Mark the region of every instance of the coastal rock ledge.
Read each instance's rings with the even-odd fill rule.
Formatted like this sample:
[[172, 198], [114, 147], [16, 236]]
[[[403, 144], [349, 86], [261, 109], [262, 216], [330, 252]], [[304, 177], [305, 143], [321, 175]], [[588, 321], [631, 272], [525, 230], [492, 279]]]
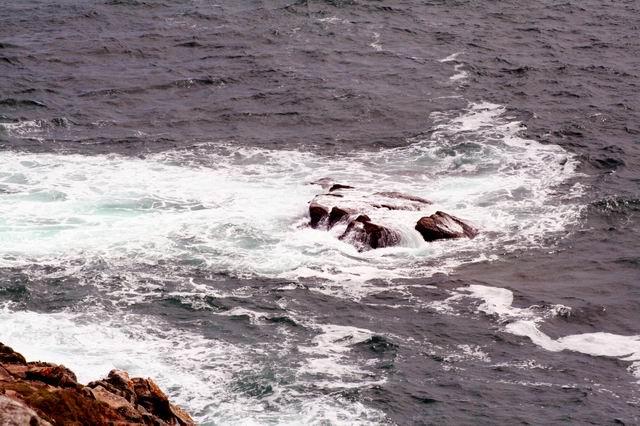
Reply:
[[170, 425], [183, 426], [196, 424], [184, 410], [170, 403], [166, 395], [151, 379], [137, 378], [130, 378], [126, 372], [112, 369], [107, 378], [84, 385], [78, 383], [75, 374], [64, 366], [43, 362], [27, 362], [24, 357], [11, 348], [0, 343], [0, 425], [6, 426], [81, 425], [150, 425], [159, 426]]

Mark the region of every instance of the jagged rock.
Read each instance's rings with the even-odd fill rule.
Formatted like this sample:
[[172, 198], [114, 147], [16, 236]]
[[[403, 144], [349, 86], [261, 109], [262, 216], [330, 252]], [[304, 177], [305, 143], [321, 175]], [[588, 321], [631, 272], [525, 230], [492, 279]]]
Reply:
[[466, 223], [462, 220], [454, 216], [448, 214], [441, 211], [438, 211], [430, 216], [421, 218], [416, 224], [415, 229], [421, 234], [425, 241], [429, 242], [441, 239], [448, 239], [465, 237], [470, 238], [474, 238], [478, 233], [477, 229]]
[[29, 380], [37, 380], [54, 386], [67, 387], [77, 387], [78, 385], [76, 376], [72, 371], [63, 366], [48, 363], [38, 362], [30, 362], [26, 371], [25, 372], [25, 378]]
[[130, 402], [123, 397], [110, 392], [102, 386], [97, 386], [97, 387], [90, 389], [91, 396], [96, 400], [107, 405], [114, 410], [124, 416], [127, 420], [136, 421], [141, 421], [143, 416]]
[[107, 382], [115, 388], [119, 393], [121, 395], [131, 402], [135, 401], [135, 388], [132, 380], [129, 376], [127, 372], [120, 370], [114, 370], [116, 369], [110, 371], [108, 375]]
[[178, 425], [179, 424], [183, 426], [189, 426], [194, 424], [193, 420], [191, 418], [187, 412], [180, 407], [176, 405], [171, 404], [171, 409], [172, 413], [178, 421]]
[[36, 412], [20, 401], [6, 396], [0, 395], [0, 425], [5, 426], [51, 426], [51, 423], [41, 418]]
[[0, 425], [60, 425], [64, 424], [101, 425], [152, 425], [157, 426], [172, 425], [189, 426], [195, 424], [188, 414], [180, 408], [171, 404], [167, 397], [151, 379], [130, 378], [126, 372], [118, 370], [112, 370], [106, 379], [92, 382], [85, 386], [78, 384], [75, 374], [64, 366], [42, 362], [27, 362], [21, 355], [0, 343]]
[[167, 420], [172, 418], [172, 414], [171, 405], [167, 397], [152, 379], [134, 378], [132, 380], [138, 403], [144, 407], [150, 412], [154, 413], [163, 419]]

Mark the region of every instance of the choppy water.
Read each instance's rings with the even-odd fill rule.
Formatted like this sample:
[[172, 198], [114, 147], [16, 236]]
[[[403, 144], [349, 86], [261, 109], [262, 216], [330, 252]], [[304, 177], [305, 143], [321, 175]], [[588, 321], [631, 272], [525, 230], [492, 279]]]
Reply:
[[[640, 398], [640, 171], [639, 8], [637, 2], [521, 2], [411, 1], [127, 1], [0, 2], [0, 340], [32, 358], [64, 363], [89, 382], [116, 367], [154, 378], [202, 424], [352, 424], [639, 423]], [[307, 202], [319, 191], [310, 183], [325, 176], [372, 191], [402, 191], [433, 200], [432, 207], [470, 220], [483, 231], [477, 239], [425, 243], [410, 226], [424, 213], [391, 211], [379, 219], [404, 229], [401, 246], [360, 253], [331, 234], [305, 227]]]

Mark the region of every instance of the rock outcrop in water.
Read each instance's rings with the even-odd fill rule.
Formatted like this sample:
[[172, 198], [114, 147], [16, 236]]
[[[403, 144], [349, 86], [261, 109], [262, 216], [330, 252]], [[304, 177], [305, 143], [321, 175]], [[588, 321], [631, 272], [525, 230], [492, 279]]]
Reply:
[[23, 356], [0, 343], [0, 424], [10, 426], [35, 425], [132, 425], [177, 426], [196, 425], [185, 411], [170, 403], [166, 395], [151, 379], [130, 378], [125, 371], [112, 370], [107, 378], [84, 385], [78, 383], [75, 374], [64, 366], [43, 362], [27, 362]]
[[[373, 249], [399, 245], [402, 239], [401, 232], [397, 229], [370, 219], [380, 212], [404, 210], [420, 212], [432, 204], [429, 200], [409, 194], [393, 191], [368, 194], [348, 185], [334, 183], [329, 179], [322, 179], [312, 183], [321, 185], [326, 192], [318, 195], [309, 203], [309, 224], [312, 228], [329, 230], [344, 229], [338, 237], [341, 240], [349, 242], [361, 250]], [[476, 229], [459, 218], [437, 210], [433, 215], [421, 217], [415, 227], [426, 242], [464, 237], [473, 238], [479, 233]], [[344, 228], [337, 228], [340, 224]]]
[[467, 237], [468, 238], [473, 238], [479, 233], [476, 229], [455, 216], [450, 215], [441, 211], [438, 211], [430, 216], [421, 218], [416, 225], [415, 229], [421, 234], [425, 241], [429, 242], [441, 239], [447, 239]]
[[399, 244], [401, 237], [397, 231], [384, 226], [372, 223], [368, 216], [364, 215], [360, 215], [354, 220], [349, 223], [345, 231], [340, 237], [340, 239], [350, 242], [358, 247], [369, 247], [374, 249], [379, 248], [393, 246]]

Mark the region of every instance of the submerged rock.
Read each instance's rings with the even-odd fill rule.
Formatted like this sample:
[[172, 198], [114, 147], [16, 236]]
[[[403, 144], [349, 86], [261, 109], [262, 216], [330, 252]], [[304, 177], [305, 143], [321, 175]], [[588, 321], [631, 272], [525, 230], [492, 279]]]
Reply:
[[421, 234], [425, 241], [429, 242], [441, 239], [448, 239], [465, 237], [469, 238], [473, 238], [478, 234], [478, 230], [456, 217], [440, 211], [438, 211], [430, 216], [421, 218], [416, 224], [415, 229]]
[[65, 424], [108, 425], [125, 424], [129, 425], [184, 426], [196, 424], [185, 411], [169, 402], [167, 395], [150, 379], [138, 378], [130, 378], [126, 372], [118, 370], [112, 370], [106, 379], [92, 382], [85, 386], [78, 383], [75, 374], [64, 366], [43, 362], [27, 362], [24, 357], [9, 347], [0, 343], [0, 425], [60, 425]]

